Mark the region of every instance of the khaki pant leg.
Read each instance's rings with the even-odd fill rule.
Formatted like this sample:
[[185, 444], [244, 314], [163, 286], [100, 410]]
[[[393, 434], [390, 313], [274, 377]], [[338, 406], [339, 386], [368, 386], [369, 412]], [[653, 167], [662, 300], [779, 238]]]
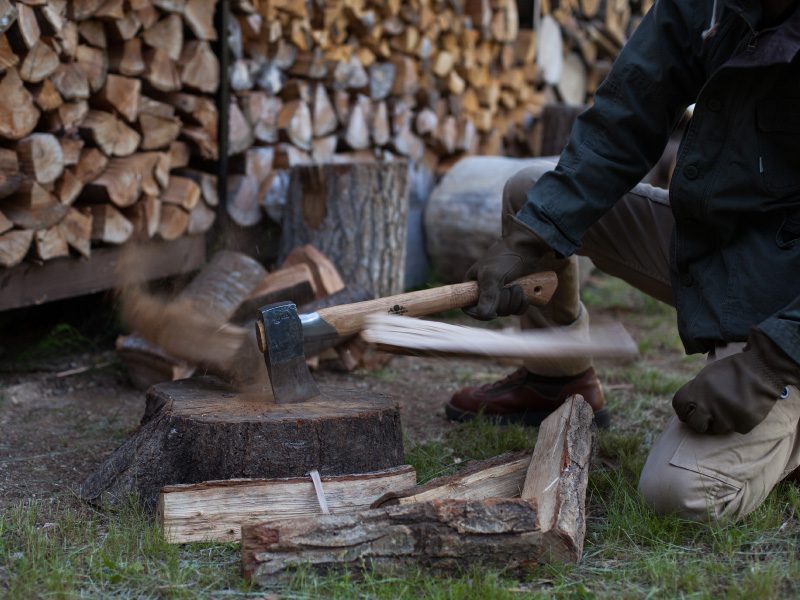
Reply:
[[788, 398], [778, 400], [766, 419], [747, 434], [732, 433], [723, 435], [697, 434], [674, 417], [656, 441], [647, 459], [640, 478], [639, 489], [645, 500], [658, 514], [676, 514], [684, 518], [700, 521], [727, 519], [738, 520], [760, 506], [775, 485], [800, 465], [800, 436], [797, 431], [800, 420], [800, 393], [796, 387], [790, 386]]
[[[604, 272], [619, 277], [641, 290], [667, 303], [673, 304], [669, 273], [669, 245], [674, 222], [669, 206], [667, 191], [640, 183], [587, 231], [578, 254], [589, 257]], [[579, 277], [577, 255], [569, 258], [546, 261], [539, 267], [543, 270], [552, 270], [557, 273], [559, 282], [556, 292], [546, 307], [531, 307], [522, 318], [522, 328], [565, 328], [580, 336], [588, 334], [589, 314], [580, 301]], [[505, 187], [503, 197], [503, 214], [516, 214], [528, 200], [528, 192], [540, 177], [555, 166], [555, 159], [544, 158], [536, 160], [534, 165], [521, 171], [509, 180]], [[591, 359], [545, 359], [527, 361], [524, 366], [534, 373], [552, 376], [569, 376], [579, 374], [591, 366]]]

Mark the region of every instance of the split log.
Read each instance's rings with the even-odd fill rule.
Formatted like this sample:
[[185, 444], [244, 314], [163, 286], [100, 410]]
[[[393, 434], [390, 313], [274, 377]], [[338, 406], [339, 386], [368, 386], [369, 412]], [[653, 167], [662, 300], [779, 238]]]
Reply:
[[51, 184], [62, 175], [64, 167], [64, 157], [61, 145], [53, 135], [44, 133], [34, 133], [19, 141], [16, 146], [22, 172], [27, 176], [42, 184]]
[[101, 107], [114, 109], [130, 123], [135, 122], [139, 113], [141, 85], [141, 80], [114, 74], [110, 74], [107, 78], [105, 85], [97, 97], [97, 102]]
[[[200, 188], [202, 197], [206, 204], [213, 207], [218, 205], [218, 191], [217, 187], [218, 183], [216, 175], [194, 169], [184, 168], [178, 168], [177, 170], [173, 169], [174, 174], [193, 180]], [[186, 165], [174, 165], [177, 167]]]
[[58, 225], [68, 245], [85, 257], [89, 258], [91, 254], [92, 220], [92, 215], [90, 211], [83, 211], [71, 208]]
[[183, 45], [183, 25], [180, 16], [172, 13], [144, 32], [143, 37], [144, 42], [151, 47], [163, 50], [171, 60], [176, 61], [180, 58]]
[[13, 230], [0, 235], [0, 266], [7, 267], [12, 267], [22, 262], [30, 247], [35, 233], [31, 230]]
[[145, 66], [144, 74], [147, 81], [153, 88], [162, 92], [171, 92], [181, 90], [181, 83], [180, 74], [176, 64], [170, 57], [166, 49], [159, 48], [148, 50], [145, 54], [144, 62]]
[[141, 136], [110, 113], [91, 109], [81, 125], [81, 129], [87, 132], [91, 138], [103, 151], [108, 156], [127, 156], [135, 152], [141, 142]]
[[68, 256], [69, 252], [67, 242], [60, 227], [58, 225], [36, 231], [35, 236], [35, 247], [36, 255], [42, 260], [47, 260], [58, 257]]
[[166, 203], [174, 204], [182, 207], [190, 212], [200, 201], [201, 193], [201, 189], [192, 179], [185, 177], [174, 175], [169, 178], [169, 183], [167, 187], [161, 194], [161, 200]]
[[335, 131], [338, 124], [336, 113], [334, 108], [325, 89], [324, 85], [318, 83], [315, 87], [313, 103], [313, 134], [315, 138], [321, 138]]
[[170, 144], [177, 139], [181, 132], [182, 124], [178, 118], [161, 117], [148, 114], [143, 114], [139, 116], [139, 127], [141, 131], [142, 137], [140, 146], [142, 150], [155, 150], [169, 147]]
[[290, 267], [301, 264], [306, 265], [309, 269], [314, 281], [315, 296], [318, 300], [337, 293], [346, 288], [345, 283], [336, 267], [328, 257], [310, 244], [293, 248], [282, 262], [282, 268]]
[[214, 25], [214, 12], [216, 0], [188, 0], [182, 13], [184, 20], [197, 38], [202, 40], [213, 41], [217, 39], [217, 34]]
[[57, 54], [48, 43], [43, 40], [39, 40], [25, 57], [19, 69], [19, 75], [25, 81], [32, 83], [37, 83], [42, 81], [51, 75], [58, 69], [60, 62]]
[[[241, 526], [273, 518], [301, 518], [320, 514], [320, 506], [310, 477], [265, 480], [249, 479], [204, 482], [197, 484], [173, 485], [163, 488], [158, 501], [158, 518], [168, 543], [184, 543], [198, 541], [228, 542], [241, 540]], [[328, 509], [335, 514], [348, 514], [368, 507], [377, 497], [416, 483], [416, 472], [412, 466], [401, 466], [380, 471], [348, 475], [320, 477]]]
[[82, 183], [86, 184], [96, 179], [107, 167], [109, 160], [106, 155], [96, 148], [85, 148], [81, 153], [80, 158], [76, 166], [75, 173]]
[[313, 134], [312, 127], [311, 114], [307, 104], [301, 100], [295, 100], [285, 104], [278, 115], [277, 123], [279, 132], [287, 137], [285, 138], [298, 147], [304, 150], [310, 150]]
[[48, 228], [58, 223], [68, 211], [68, 207], [61, 204], [50, 192], [35, 181], [25, 180], [21, 184], [18, 190], [3, 201], [2, 208], [5, 214], [17, 227], [34, 230]]
[[299, 565], [308, 565], [317, 572], [367, 568], [380, 571], [424, 567], [438, 573], [455, 574], [475, 567], [503, 569], [507, 573], [522, 574], [538, 563], [555, 562], [577, 562], [581, 556], [585, 526], [585, 494], [595, 433], [592, 408], [579, 396], [573, 396], [542, 424], [522, 490], [522, 498], [459, 499], [433, 500], [383, 507], [345, 515], [326, 515], [301, 519], [278, 519], [242, 527], [242, 560], [245, 577], [264, 586], [293, 575]]
[[[408, 200], [407, 178], [408, 172], [406, 162], [397, 161], [385, 163], [361, 163], [296, 166], [291, 171], [288, 202], [283, 218], [280, 255], [284, 259], [295, 247], [311, 244], [330, 259], [336, 266], [343, 280], [349, 284], [364, 288], [378, 296], [402, 292], [403, 286]], [[352, 214], [362, 215], [357, 235], [343, 235], [342, 223], [350, 223]], [[377, 246], [385, 250], [377, 254], [371, 249]]]
[[90, 84], [85, 71], [81, 67], [77, 62], [73, 63], [61, 63], [55, 73], [51, 76], [51, 80], [63, 98], [68, 101], [81, 100], [86, 100], [90, 94]]
[[8, 69], [0, 84], [0, 136], [18, 141], [32, 132], [39, 120], [40, 112], [34, 105], [32, 96], [24, 86], [17, 71], [13, 69]]
[[299, 306], [308, 302], [317, 297], [316, 288], [310, 268], [305, 264], [297, 264], [290, 267], [283, 267], [266, 275], [245, 301], [241, 303], [231, 320], [240, 323], [253, 320], [259, 307], [276, 302], [290, 301]]
[[56, 182], [55, 188], [55, 192], [61, 203], [67, 206], [72, 205], [84, 189], [84, 185], [72, 169], [66, 169], [63, 174], [60, 180]]
[[190, 212], [190, 217], [187, 232], [188, 235], [195, 235], [202, 234], [211, 229], [216, 219], [216, 213], [206, 206], [205, 202], [199, 202]]
[[22, 174], [20, 173], [17, 153], [11, 150], [4, 149], [0, 148], [0, 198], [4, 198], [15, 192], [19, 187], [22, 181]]
[[121, 212], [109, 204], [91, 205], [92, 225], [91, 238], [92, 240], [115, 244], [121, 244], [127, 241], [131, 236], [133, 232], [133, 226], [131, 222], [127, 220]]
[[86, 77], [90, 92], [95, 93], [102, 89], [106, 82], [108, 70], [108, 54], [103, 50], [84, 45], [79, 45], [76, 52], [77, 64]]
[[[302, 477], [314, 468], [322, 475], [344, 475], [382, 470], [401, 465], [403, 456], [399, 414], [395, 403], [373, 393], [321, 386], [322, 400], [296, 404], [276, 404], [271, 402], [266, 391], [240, 393], [216, 379], [204, 377], [179, 382], [159, 384], [149, 390], [142, 426], [81, 486], [80, 497], [92, 503], [111, 505], [124, 502], [135, 492], [146, 507], [153, 508], [163, 486], [244, 477], [270, 478]], [[263, 440], [270, 440], [266, 449]]]
[[260, 203], [258, 182], [252, 177], [244, 175], [229, 175], [228, 180], [228, 197], [226, 205], [227, 213], [236, 224], [245, 227], [256, 225], [261, 220], [262, 216]]
[[374, 501], [370, 508], [448, 499], [483, 500], [490, 498], [516, 498], [520, 496], [531, 461], [530, 452], [518, 452], [470, 463], [455, 475], [433, 479], [426, 484], [412, 486], [407, 489], [390, 492]]
[[186, 44], [180, 59], [181, 69], [181, 81], [188, 88], [211, 94], [216, 92], [220, 79], [220, 67], [216, 56], [207, 42], [201, 41], [193, 41]]
[[53, 83], [49, 79], [45, 79], [33, 92], [34, 100], [37, 107], [43, 111], [53, 111], [60, 107], [63, 103], [63, 99]]
[[156, 186], [153, 173], [158, 156], [152, 153], [138, 153], [128, 157], [112, 159], [102, 173], [89, 183], [86, 189], [96, 202], [109, 200], [120, 208], [131, 206], [137, 201], [141, 194], [143, 186], [149, 186], [151, 193]]
[[4, 233], [12, 229], [14, 225], [1, 211], [0, 213], [0, 234]]
[[163, 204], [161, 208], [161, 219], [159, 225], [158, 232], [162, 239], [169, 241], [174, 240], [184, 235], [188, 229], [190, 217], [188, 212], [176, 205], [168, 204]]

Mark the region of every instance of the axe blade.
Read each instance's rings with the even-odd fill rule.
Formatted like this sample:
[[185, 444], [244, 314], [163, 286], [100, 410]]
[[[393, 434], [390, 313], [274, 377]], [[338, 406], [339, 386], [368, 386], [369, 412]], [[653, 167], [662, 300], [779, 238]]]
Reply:
[[256, 331], [259, 348], [263, 353], [276, 403], [295, 403], [308, 401], [320, 395], [319, 390], [311, 375], [307, 365], [303, 342], [304, 341], [303, 328], [294, 302], [279, 302], [259, 308], [256, 323]]

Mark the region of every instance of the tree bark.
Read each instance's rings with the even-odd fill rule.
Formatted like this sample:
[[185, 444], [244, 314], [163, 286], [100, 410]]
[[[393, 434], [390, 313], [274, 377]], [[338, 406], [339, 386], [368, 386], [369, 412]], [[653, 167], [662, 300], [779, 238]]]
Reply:
[[317, 165], [300, 165], [293, 168], [291, 173], [288, 202], [283, 218], [280, 258], [285, 259], [295, 247], [311, 243], [334, 263], [346, 284], [364, 288], [379, 297], [403, 291], [407, 213], [408, 207], [407, 166], [404, 161], [386, 163], [352, 163]]
[[322, 400], [289, 405], [275, 405], [264, 395], [268, 392], [238, 393], [219, 381], [211, 378], [198, 378], [180, 382], [161, 384], [149, 390], [143, 424], [81, 487], [81, 497], [90, 502], [109, 506], [125, 500], [135, 491], [145, 506], [153, 509], [162, 486], [245, 477], [271, 478], [304, 476], [314, 468], [324, 475], [341, 475], [381, 470], [402, 464], [403, 454], [399, 415], [396, 405], [387, 399], [361, 391], [324, 388]]

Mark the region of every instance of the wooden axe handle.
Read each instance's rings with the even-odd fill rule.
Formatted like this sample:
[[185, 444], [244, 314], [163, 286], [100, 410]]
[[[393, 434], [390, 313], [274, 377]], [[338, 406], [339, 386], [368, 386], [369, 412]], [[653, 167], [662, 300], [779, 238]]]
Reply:
[[[479, 300], [479, 288], [477, 282], [472, 281], [411, 292], [360, 302], [321, 309], [316, 313], [336, 330], [341, 337], [357, 333], [363, 329], [366, 316], [376, 313], [398, 314], [412, 317], [429, 315], [451, 309], [461, 308], [473, 305]], [[516, 280], [511, 285], [520, 285], [530, 303], [536, 305], [545, 305], [550, 299], [557, 288], [557, 278], [554, 272], [542, 272], [529, 275]]]

